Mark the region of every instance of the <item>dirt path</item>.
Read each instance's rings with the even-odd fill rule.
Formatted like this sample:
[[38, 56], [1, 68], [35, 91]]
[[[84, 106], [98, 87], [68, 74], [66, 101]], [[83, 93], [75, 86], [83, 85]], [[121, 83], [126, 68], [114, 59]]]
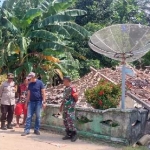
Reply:
[[73, 143], [69, 141], [63, 141], [61, 140], [62, 136], [54, 134], [42, 132], [40, 136], [35, 136], [37, 135], [32, 134], [32, 130], [31, 133], [31, 134], [25, 137], [21, 137], [21, 134], [23, 129], [16, 129], [14, 130], [10, 130], [4, 131], [0, 130], [0, 150], [35, 150], [33, 149], [40, 150], [80, 150], [122, 150], [120, 149], [111, 147], [103, 145], [103, 144], [98, 145], [87, 142], [80, 140], [79, 140], [75, 143]]

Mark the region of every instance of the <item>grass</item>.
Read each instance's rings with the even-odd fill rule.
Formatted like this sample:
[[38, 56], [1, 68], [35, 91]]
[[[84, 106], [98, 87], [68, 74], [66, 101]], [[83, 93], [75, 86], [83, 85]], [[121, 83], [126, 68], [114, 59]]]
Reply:
[[150, 150], [146, 147], [141, 146], [139, 147], [134, 147], [136, 148], [130, 147], [126, 147], [121, 150]]

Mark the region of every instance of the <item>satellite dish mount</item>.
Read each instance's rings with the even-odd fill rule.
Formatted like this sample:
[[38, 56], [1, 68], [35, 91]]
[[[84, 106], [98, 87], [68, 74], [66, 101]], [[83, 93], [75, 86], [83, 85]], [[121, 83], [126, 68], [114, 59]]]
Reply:
[[139, 59], [147, 53], [150, 49], [150, 27], [137, 24], [117, 24], [119, 25], [114, 25], [110, 26], [98, 31], [92, 35], [89, 41], [89, 45], [91, 49], [98, 53], [110, 58], [121, 62], [122, 66], [122, 95], [121, 108], [125, 110], [125, 97], [126, 89], [125, 85], [126, 73], [126, 63], [128, 62], [132, 62]]

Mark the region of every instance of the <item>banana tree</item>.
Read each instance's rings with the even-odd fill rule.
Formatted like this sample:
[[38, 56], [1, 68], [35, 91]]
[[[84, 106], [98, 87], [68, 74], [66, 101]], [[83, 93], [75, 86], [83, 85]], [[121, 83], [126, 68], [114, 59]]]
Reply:
[[[67, 52], [74, 50], [69, 46], [67, 41], [71, 41], [73, 37], [74, 38], [80, 38], [81, 40], [88, 37], [89, 33], [82, 27], [74, 23], [75, 17], [81, 15], [85, 15], [87, 12], [80, 10], [76, 9], [70, 10], [66, 10], [76, 1], [74, 0], [39, 0], [36, 8], [32, 8], [31, 1], [32, 0], [28, 0], [28, 8], [25, 9], [21, 8], [22, 3], [18, 0], [7, 0], [1, 9], [1, 25], [14, 36], [11, 39], [6, 41], [7, 47], [5, 50], [9, 55], [7, 58], [14, 56], [15, 60], [11, 65], [7, 65], [11, 68], [13, 67], [18, 68], [15, 71], [16, 75], [22, 75], [34, 69], [37, 64], [41, 64], [39, 59], [37, 59], [37, 56], [41, 56], [46, 57], [53, 57], [53, 51], [63, 52]], [[20, 16], [18, 13], [19, 11], [21, 15], [21, 9], [23, 10], [24, 14]], [[45, 48], [49, 50], [49, 53], [44, 53]], [[49, 59], [50, 60], [44, 60], [50, 62], [55, 63]], [[39, 65], [37, 68], [41, 68]], [[45, 73], [46, 75], [46, 70]]]

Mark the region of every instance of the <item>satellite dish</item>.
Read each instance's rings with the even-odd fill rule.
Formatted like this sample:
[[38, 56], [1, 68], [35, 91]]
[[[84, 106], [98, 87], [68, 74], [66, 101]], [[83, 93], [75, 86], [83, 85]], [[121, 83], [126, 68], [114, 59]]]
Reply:
[[89, 41], [89, 45], [93, 51], [98, 52], [96, 53], [102, 54], [112, 59], [120, 61], [122, 64], [122, 109], [125, 109], [125, 78], [126, 68], [125, 66], [126, 62], [132, 62], [139, 59], [147, 53], [150, 49], [150, 27], [138, 24], [116, 24], [118, 25], [114, 25], [110, 26], [98, 31], [91, 36]]

